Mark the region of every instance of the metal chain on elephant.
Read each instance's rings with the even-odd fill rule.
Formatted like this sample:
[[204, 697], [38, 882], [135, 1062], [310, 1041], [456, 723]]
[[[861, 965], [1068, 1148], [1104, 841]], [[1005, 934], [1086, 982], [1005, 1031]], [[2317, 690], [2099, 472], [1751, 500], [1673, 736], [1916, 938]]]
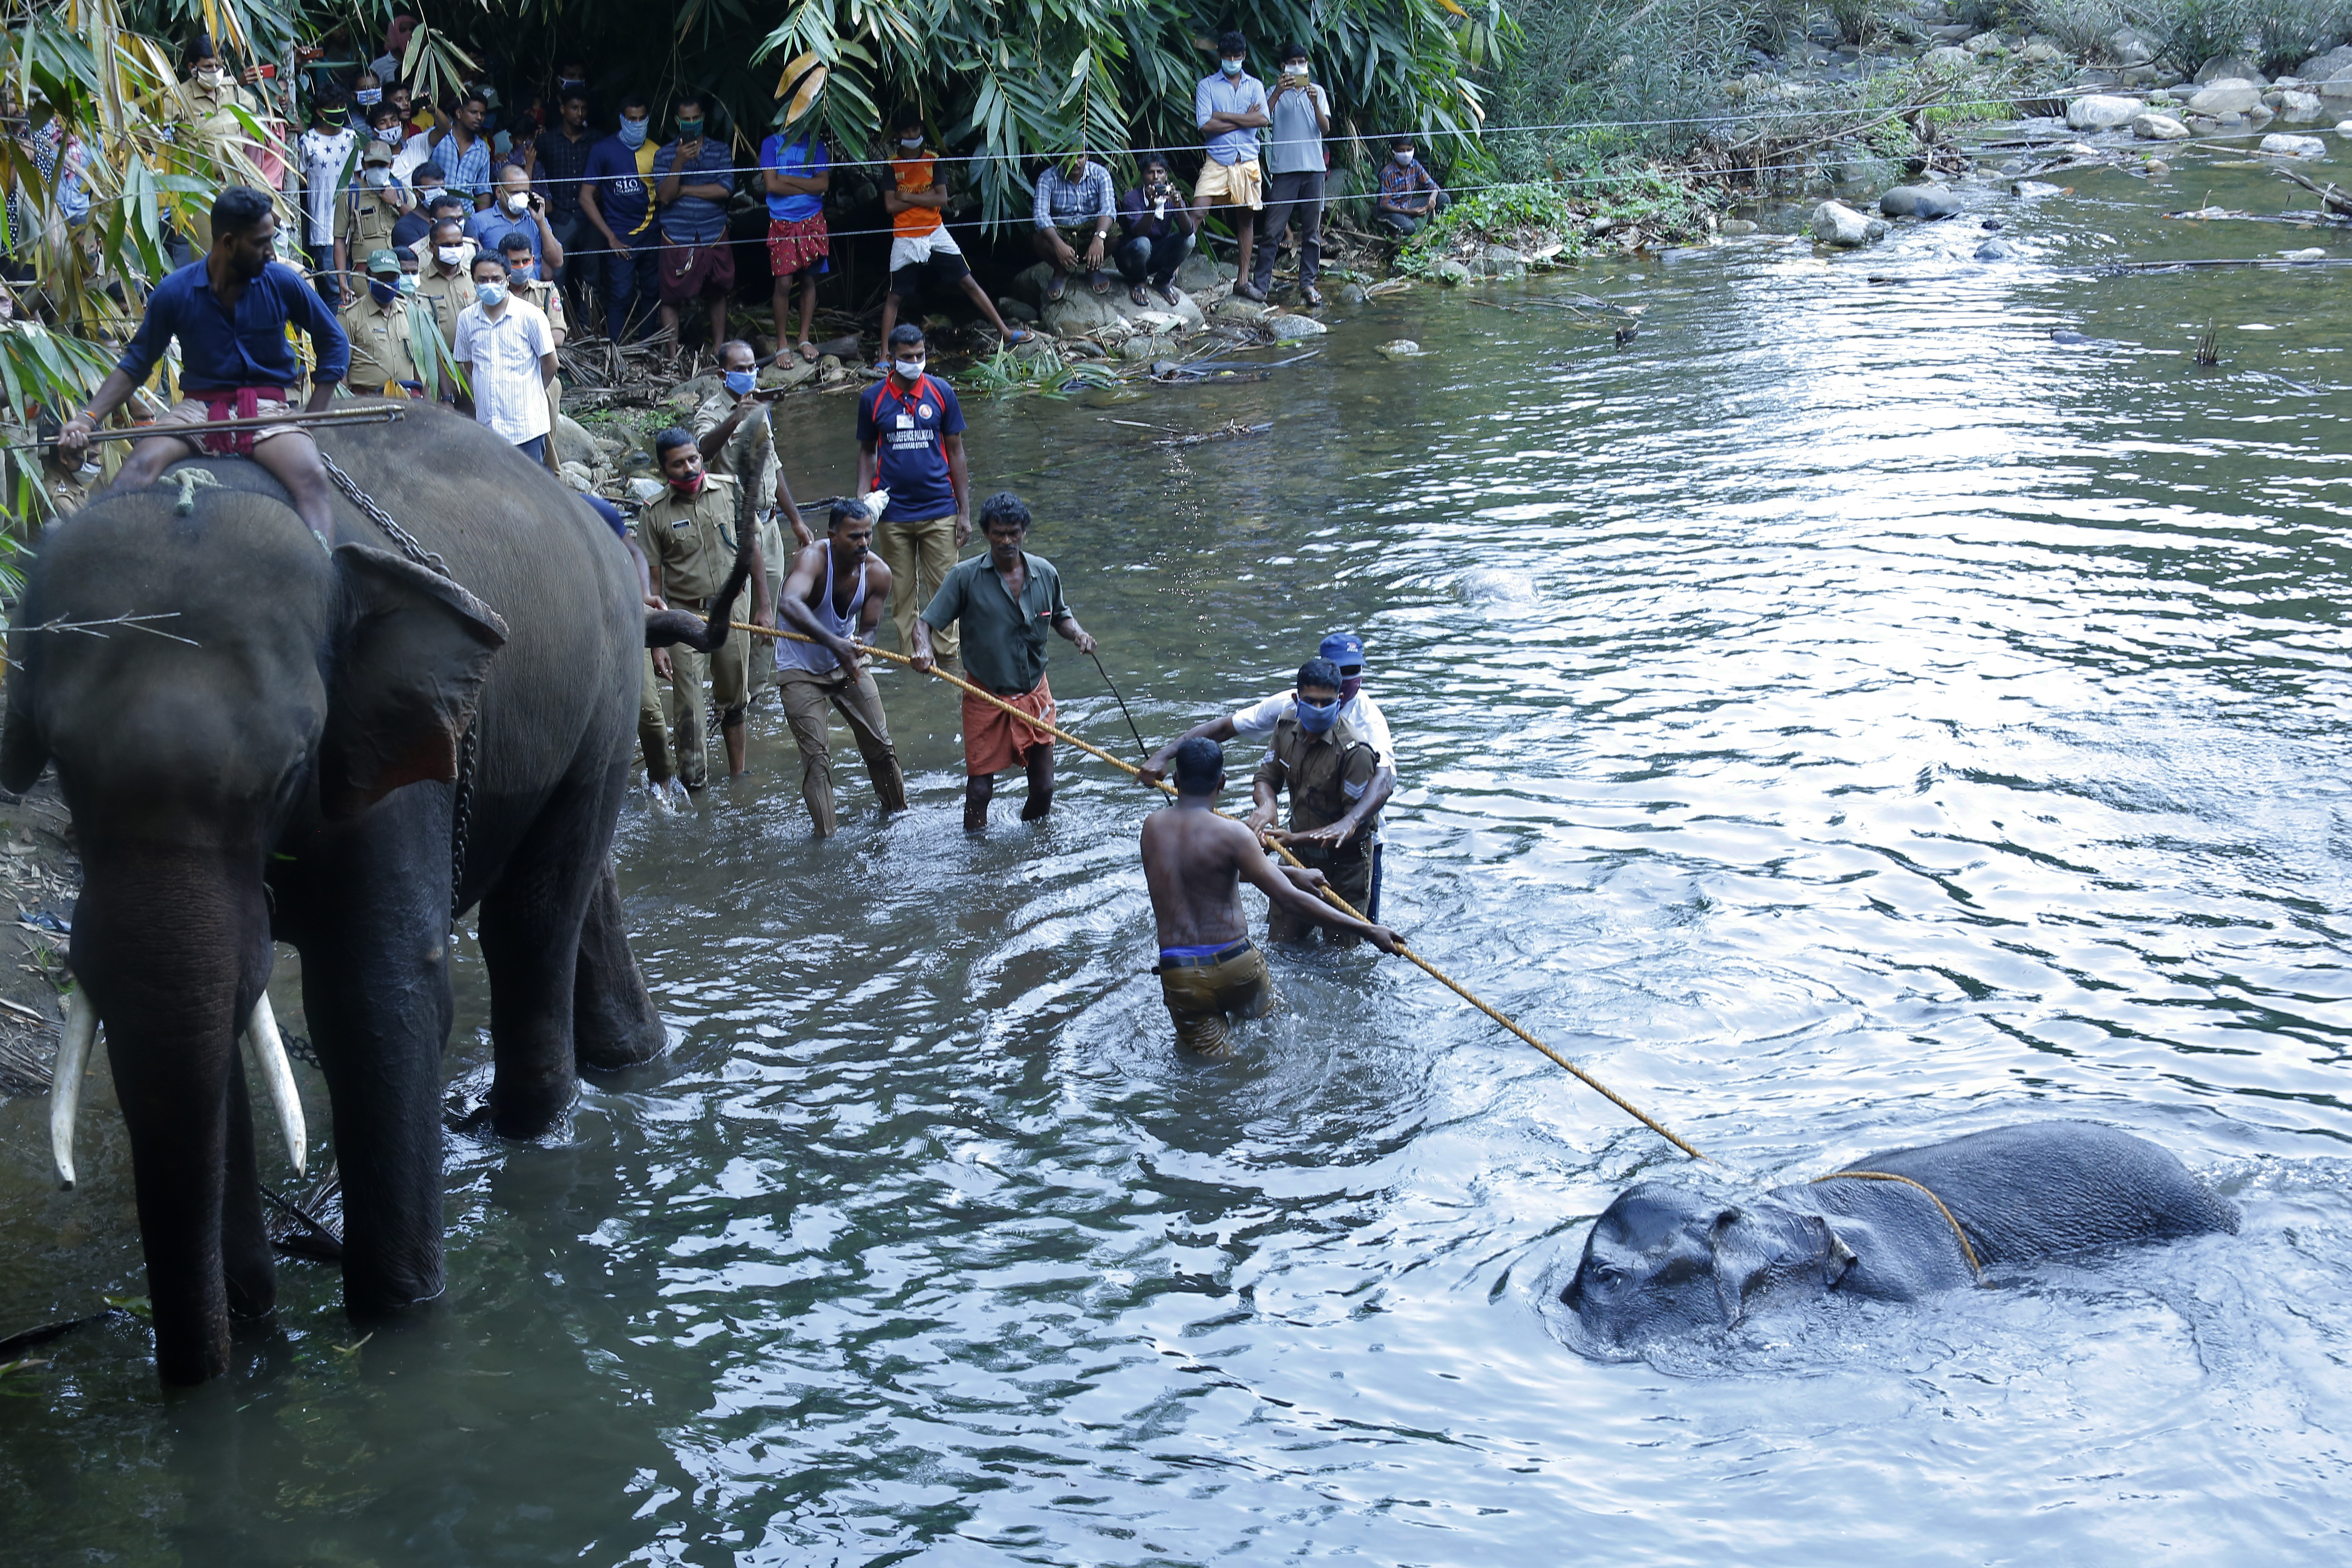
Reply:
[[320, 460], [332, 483], [364, 514], [376, 524], [412, 561], [453, 580], [454, 576], [440, 555], [425, 549], [418, 541], [400, 525], [323, 450], [320, 453]]
[[[332, 483], [413, 562], [455, 582], [455, 576], [440, 555], [429, 551], [386, 512], [332, 458], [321, 450], [320, 460]], [[470, 720], [462, 739], [452, 801], [450, 918], [454, 924], [462, 909], [462, 890], [470, 816], [470, 782], [476, 749], [476, 729]]]

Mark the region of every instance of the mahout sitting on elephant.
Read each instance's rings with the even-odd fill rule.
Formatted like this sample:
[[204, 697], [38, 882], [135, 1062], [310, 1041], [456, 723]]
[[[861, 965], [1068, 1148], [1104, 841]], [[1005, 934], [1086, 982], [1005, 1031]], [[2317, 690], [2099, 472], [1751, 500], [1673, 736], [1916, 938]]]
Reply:
[[1636, 1353], [1644, 1343], [1738, 1323], [1766, 1303], [1829, 1293], [1904, 1301], [1978, 1281], [1986, 1268], [2051, 1258], [2103, 1247], [2237, 1230], [2236, 1207], [2206, 1188], [2168, 1151], [2122, 1131], [2074, 1121], [2000, 1128], [1938, 1143], [1874, 1154], [1829, 1175], [1731, 1203], [1683, 1187], [1646, 1182], [1622, 1193], [1592, 1226], [1575, 1275], [1560, 1295], [1580, 1323], [1579, 1347], [1602, 1355]]
[[140, 492], [109, 492], [47, 533], [29, 571], [11, 639], [0, 784], [21, 793], [53, 763], [86, 874], [69, 948], [77, 988], [53, 1111], [68, 1161], [71, 1114], [81, 1072], [61, 1069], [101, 1023], [134, 1163], [135, 1185], [161, 1379], [183, 1385], [220, 1374], [229, 1363], [231, 1323], [271, 1311], [275, 1288], [238, 1038], [268, 1045], [266, 986], [275, 938], [301, 954], [304, 1014], [332, 1102], [334, 1153], [341, 1167], [346, 1308], [359, 1318], [389, 1313], [443, 1290], [441, 1061], [453, 1020], [448, 963], [453, 912], [478, 905], [496, 1070], [488, 1115], [498, 1132], [538, 1136], [559, 1123], [576, 1092], [576, 1071], [642, 1062], [666, 1042], [626, 940], [609, 851], [628, 778], [644, 647], [659, 640], [722, 637], [730, 604], [716, 605], [707, 626], [667, 616], [651, 627], [624, 543], [577, 497], [495, 435], [468, 420], [411, 404], [398, 423], [319, 431], [319, 447], [415, 540], [411, 552], [340, 495], [330, 552], [258, 464], [196, 459]]

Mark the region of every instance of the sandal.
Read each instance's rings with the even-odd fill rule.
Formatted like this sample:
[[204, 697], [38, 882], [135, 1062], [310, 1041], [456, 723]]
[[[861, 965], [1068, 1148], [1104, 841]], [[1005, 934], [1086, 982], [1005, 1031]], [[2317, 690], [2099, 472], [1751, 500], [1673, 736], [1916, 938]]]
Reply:
[[1002, 340], [1005, 347], [1014, 346], [1031, 340], [1034, 334], [1024, 328], [1008, 325]]
[[1301, 286], [1301, 299], [1308, 308], [1320, 308], [1324, 303], [1324, 297], [1312, 282]]
[[1108, 296], [1110, 287], [1108, 279], [1099, 268], [1090, 269], [1088, 281], [1091, 291], [1098, 296]]
[[812, 342], [804, 338], [794, 344], [794, 351], [803, 362], [813, 364], [820, 358]]
[[1182, 300], [1180, 292], [1171, 282], [1159, 286], [1159, 292], [1165, 302], [1172, 307], [1180, 305]]
[[1143, 285], [1139, 283], [1130, 286], [1129, 297], [1132, 303], [1139, 307], [1148, 307], [1150, 300]]
[[1068, 279], [1066, 274], [1056, 272], [1052, 277], [1045, 290], [1045, 297], [1047, 302], [1059, 302], [1065, 296]]

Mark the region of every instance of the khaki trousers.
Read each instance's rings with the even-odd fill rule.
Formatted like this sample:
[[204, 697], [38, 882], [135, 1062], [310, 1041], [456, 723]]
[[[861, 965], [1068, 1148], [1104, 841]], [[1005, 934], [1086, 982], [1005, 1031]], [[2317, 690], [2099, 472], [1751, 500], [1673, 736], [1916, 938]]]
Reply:
[[1164, 1001], [1171, 1015], [1180, 1044], [1204, 1056], [1223, 1057], [1232, 1054], [1228, 1016], [1258, 1017], [1269, 1011], [1276, 999], [1262, 952], [1252, 943], [1244, 952], [1216, 964], [1160, 968]]
[[835, 796], [831, 765], [828, 703], [846, 721], [869, 773], [878, 804], [887, 812], [904, 811], [907, 805], [903, 774], [896, 756], [872, 672], [862, 662], [854, 685], [837, 669], [825, 675], [790, 666], [778, 670], [777, 679], [782, 705], [803, 761], [802, 792], [818, 836], [832, 836], [836, 826]]
[[[1369, 919], [1375, 861], [1368, 826], [1353, 840], [1336, 853], [1309, 847], [1294, 847], [1293, 851], [1307, 868], [1324, 872], [1332, 891]], [[1354, 934], [1334, 931], [1276, 907], [1268, 910], [1268, 937], [1275, 942], [1297, 944], [1310, 942], [1318, 931], [1328, 945], [1348, 947], [1362, 940]]]
[[668, 649], [673, 672], [666, 706], [671, 719], [677, 776], [690, 788], [701, 788], [708, 783], [708, 747], [711, 734], [710, 710], [715, 701], [723, 721], [742, 716], [748, 695], [749, 634], [738, 628], [714, 654], [706, 655], [679, 644]]
[[[884, 521], [877, 526], [875, 546], [893, 575], [889, 611], [898, 633], [900, 652], [913, 654], [914, 624], [957, 562], [953, 515], [923, 521]], [[932, 649], [942, 664], [956, 660], [960, 647], [959, 629], [953, 626], [932, 632]]]
[[677, 775], [676, 759], [671, 744], [664, 701], [664, 689], [654, 665], [651, 648], [644, 655], [638, 728], [639, 738], [650, 784], [657, 785], [665, 784]]

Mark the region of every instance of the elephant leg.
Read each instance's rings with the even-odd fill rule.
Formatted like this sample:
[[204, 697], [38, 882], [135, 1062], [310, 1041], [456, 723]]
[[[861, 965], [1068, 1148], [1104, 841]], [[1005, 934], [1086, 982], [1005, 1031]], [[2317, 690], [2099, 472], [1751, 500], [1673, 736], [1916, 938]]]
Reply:
[[614, 1070], [642, 1064], [659, 1053], [667, 1044], [667, 1032], [628, 944], [614, 872], [608, 858], [592, 893], [582, 930], [574, 987], [574, 1043], [577, 1064], [587, 1070]]
[[575, 992], [583, 926], [593, 893], [607, 872], [614, 813], [601, 776], [592, 783], [571, 780], [556, 790], [507, 859], [497, 883], [481, 900], [478, 930], [490, 984], [495, 1074], [489, 1101], [493, 1128], [504, 1138], [531, 1138], [546, 1133], [564, 1116], [578, 1090], [573, 1039]]
[[306, 850], [280, 889], [279, 914], [302, 952], [305, 1016], [331, 1095], [334, 1151], [344, 1192], [344, 1304], [356, 1319], [391, 1314], [437, 1297], [444, 1288], [441, 1099], [444, 1088], [442, 1060], [454, 1018], [448, 968], [449, 923], [448, 791], [412, 787], [386, 797], [362, 820]]
[[255, 1133], [248, 1087], [241, 1065], [233, 1058], [229, 1073], [225, 1181], [223, 1197], [221, 1247], [227, 1310], [233, 1321], [250, 1321], [269, 1317], [275, 1306], [275, 1271], [258, 1184]]

